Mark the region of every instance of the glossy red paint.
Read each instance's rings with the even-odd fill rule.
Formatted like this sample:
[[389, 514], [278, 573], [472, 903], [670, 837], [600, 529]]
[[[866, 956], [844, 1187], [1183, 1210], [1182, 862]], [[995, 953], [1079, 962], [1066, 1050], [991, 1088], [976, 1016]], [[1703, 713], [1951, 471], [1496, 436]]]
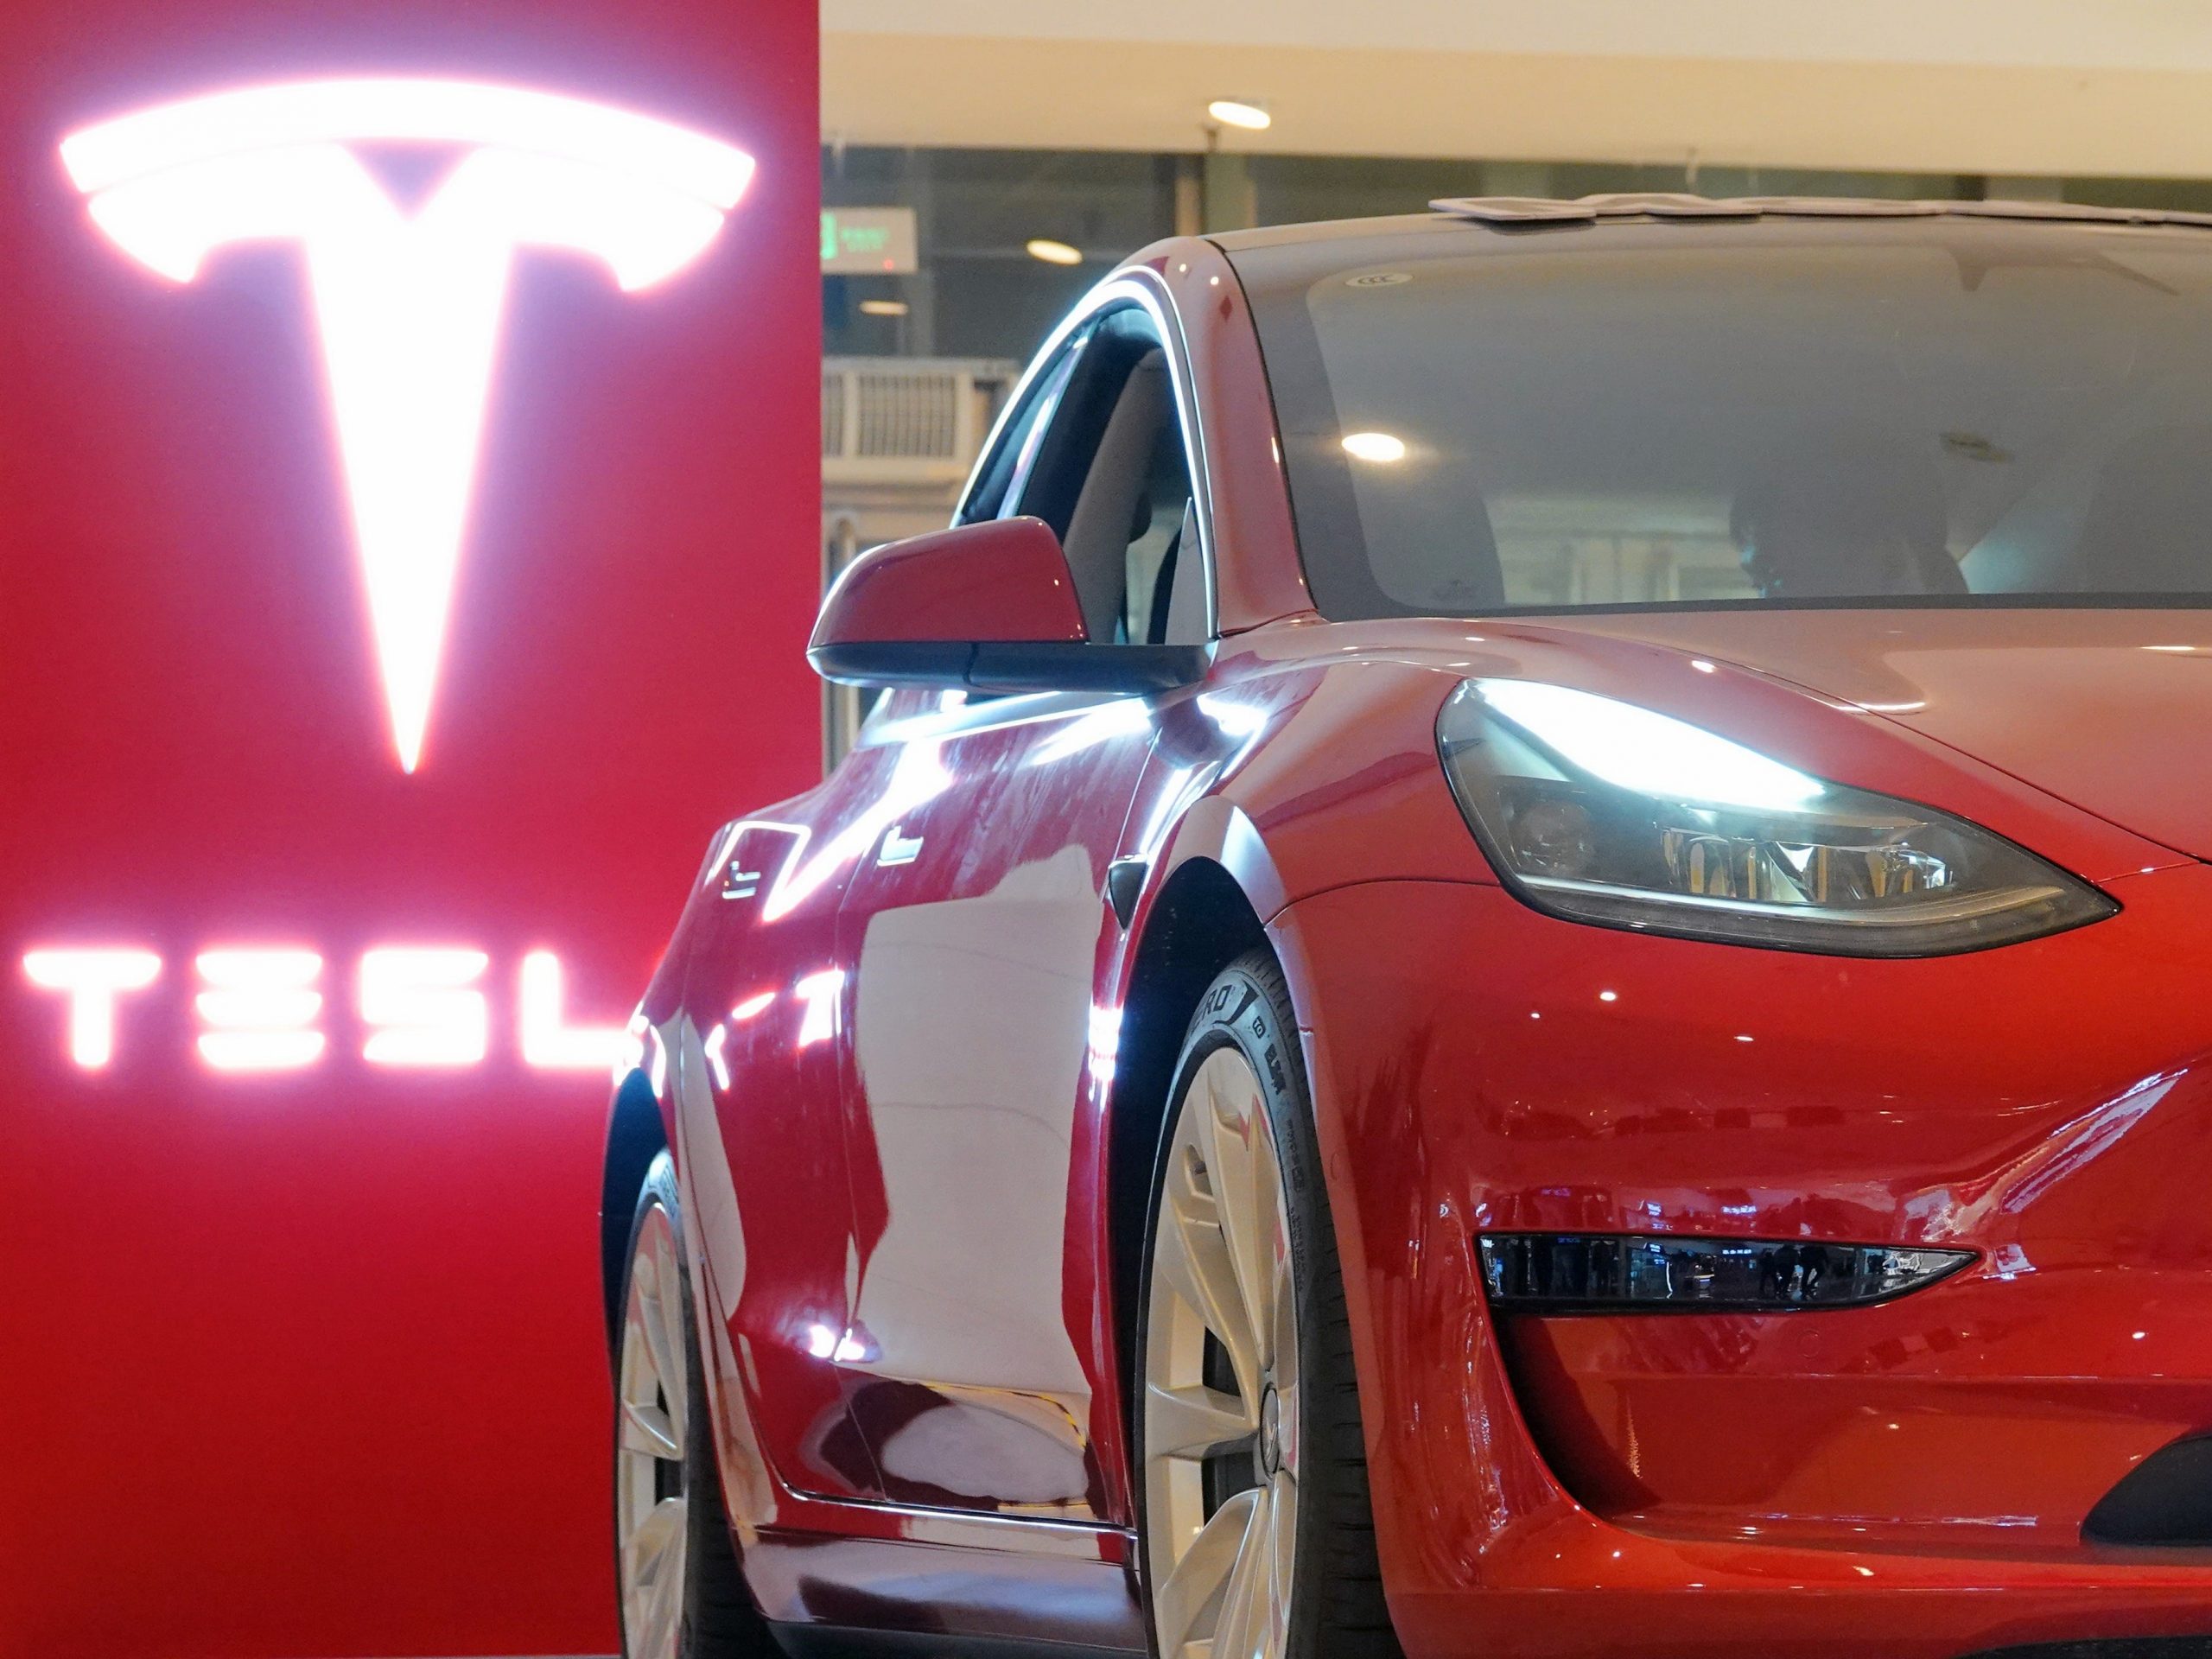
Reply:
[[2212, 767], [2196, 735], [2212, 728], [2212, 624], [2197, 612], [1930, 612], [1886, 617], [1874, 628], [1840, 631], [1801, 612], [1744, 615], [1716, 626], [1716, 618], [1689, 615], [1593, 618], [1587, 631], [1719, 657], [1885, 716], [2196, 857], [2212, 856]]
[[1083, 643], [1088, 636], [1065, 558], [1051, 528], [1033, 517], [979, 522], [885, 544], [861, 554], [842, 575], [823, 602], [809, 649], [896, 642]]
[[1152, 261], [1185, 329], [1192, 394], [1200, 410], [1216, 541], [1224, 546], [1254, 549], [1256, 556], [1217, 560], [1215, 601], [1219, 632], [1231, 635], [1266, 622], [1310, 613], [1313, 606], [1295, 550], [1294, 533], [1265, 368], [1243, 289], [1228, 258], [1211, 242], [1185, 239]]
[[[749, 1580], [772, 1618], [1139, 1647], [1126, 1338], [1115, 1128], [1146, 1112], [1147, 1018], [1179, 1033], [1186, 1011], [1133, 1003], [1141, 963], [1198, 881], [1232, 881], [1283, 961], [1300, 1017], [1348, 1289], [1389, 1605], [1408, 1655], [1950, 1658], [2013, 1643], [2212, 1630], [2212, 1556], [2085, 1545], [2087, 1509], [2151, 1450], [2212, 1425], [2202, 1180], [2212, 876], [2199, 861], [2202, 756], [2088, 741], [2088, 715], [1997, 726], [1971, 684], [2089, 676], [2103, 710], [2194, 709], [2171, 612], [2108, 612], [2071, 633], [2066, 614], [1808, 612], [1790, 615], [1326, 623], [1306, 606], [1243, 300], [1215, 250], [1175, 242], [1123, 277], [1169, 319], [1173, 369], [1203, 430], [1218, 637], [1204, 683], [1147, 697], [893, 696], [833, 778], [735, 831], [696, 892], [645, 1012], [678, 1057], [702, 1057], [751, 986], [779, 998], [744, 1068], [679, 1058], [665, 1101], [701, 1225], [725, 1469]], [[2107, 890], [2120, 914], [2068, 933], [1967, 956], [1880, 963], [1646, 937], [1543, 916], [1498, 883], [1459, 812], [1435, 753], [1437, 712], [1471, 675], [1579, 685], [1718, 730], [1820, 776], [1963, 815]], [[1953, 1280], [1882, 1306], [1782, 1315], [1494, 1319], [1477, 1273], [1484, 1229], [1621, 1230], [1940, 1245], [1975, 1255]], [[816, 1181], [779, 1179], [743, 1149], [801, 1140]], [[1103, 895], [1111, 866], [1143, 871], [1126, 925]], [[833, 989], [802, 1007], [781, 999], [822, 975]]]
[[[2086, 1511], [2142, 1455], [2212, 1421], [2212, 1357], [2197, 1339], [2202, 1220], [2177, 1149], [2196, 1139], [2212, 1020], [2161, 982], [2196, 971], [2212, 880], [2193, 865], [2115, 880], [2120, 918], [2007, 951], [1884, 965], [1624, 936], [1594, 954], [1500, 890], [1416, 881], [1344, 887], [1290, 907], [1274, 930], [1300, 970], [1314, 1070], [1334, 1103], [1332, 1174], [1355, 1198], [1375, 1372], [1396, 1409], [1372, 1434], [1389, 1491], [1394, 1604], [1408, 1632], [1433, 1619], [1433, 1651], [1473, 1653], [1506, 1638], [1540, 1653], [1706, 1652], [1726, 1636], [1805, 1651], [1961, 1653], [2015, 1641], [2173, 1626], [2174, 1606], [2203, 1618], [2202, 1571], [2082, 1546]], [[1469, 1240], [1478, 1230], [1549, 1228], [1758, 1236], [1878, 1237], [1974, 1248], [1981, 1259], [1957, 1280], [1876, 1308], [1815, 1316], [1491, 1320], [1482, 1306]], [[2102, 1573], [2109, 1623], [2070, 1623], [2082, 1586]], [[1670, 1599], [1671, 1647], [1626, 1623]], [[1540, 1592], [1564, 1613], [1556, 1625], [1514, 1610]], [[1387, 961], [1355, 947], [1380, 933], [1397, 943]], [[1811, 1586], [1805, 1596], [1772, 1596], [1775, 1581]]]
[[[604, 1141], [605, 1070], [546, 1072], [518, 1052], [514, 972], [527, 950], [557, 952], [572, 1020], [620, 1026], [666, 942], [666, 916], [735, 791], [769, 798], [816, 775], [819, 689], [800, 653], [815, 606], [817, 137], [813, 7], [759, 0], [304, 5], [276, 0], [90, 0], [0, 8], [0, 787], [1, 1326], [10, 1363], [0, 1370], [0, 1653], [10, 1659], [268, 1659], [271, 1656], [608, 1653], [615, 1647], [606, 1463], [607, 1388], [591, 1226]], [[141, 269], [100, 233], [55, 154], [60, 137], [90, 121], [242, 83], [375, 72], [475, 77], [597, 99], [730, 140], [760, 163], [741, 207], [680, 278], [629, 296], [593, 261], [532, 251], [517, 258], [452, 626], [422, 766], [399, 771], [364, 609], [298, 247], [226, 248], [187, 285]], [[310, 945], [323, 957], [318, 1064], [289, 1075], [216, 1074], [196, 1058], [194, 953], [210, 945]], [[471, 946], [491, 955], [492, 1049], [478, 1065], [406, 1071], [366, 1061], [357, 964], [384, 945]], [[59, 999], [24, 980], [25, 950], [71, 941], [151, 948], [162, 976], [124, 1008], [112, 1063], [95, 1074], [70, 1061]]]

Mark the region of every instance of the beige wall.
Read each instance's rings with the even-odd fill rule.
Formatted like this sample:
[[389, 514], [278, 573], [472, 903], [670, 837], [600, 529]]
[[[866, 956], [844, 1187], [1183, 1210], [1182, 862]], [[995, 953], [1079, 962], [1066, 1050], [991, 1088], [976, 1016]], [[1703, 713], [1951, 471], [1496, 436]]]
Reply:
[[2212, 3], [2180, 0], [1873, 0], [1816, 8], [1781, 0], [1230, 0], [1075, 4], [1052, 0], [823, 0], [823, 132], [828, 139], [868, 143], [1179, 150], [1200, 148], [1203, 105], [1221, 95], [1262, 99], [1277, 117], [1271, 131], [1226, 136], [1225, 148], [1292, 153], [1642, 162], [2010, 175], [2212, 176]]

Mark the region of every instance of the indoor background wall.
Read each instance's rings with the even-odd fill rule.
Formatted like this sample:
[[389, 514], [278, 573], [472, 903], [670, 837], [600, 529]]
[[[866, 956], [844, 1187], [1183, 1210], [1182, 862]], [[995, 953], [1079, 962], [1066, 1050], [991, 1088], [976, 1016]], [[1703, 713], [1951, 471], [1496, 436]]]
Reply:
[[[833, 569], [859, 547], [941, 522], [973, 451], [938, 442], [927, 462], [868, 435], [906, 431], [915, 404], [934, 399], [943, 435], [963, 387], [1003, 386], [1059, 315], [1122, 256], [1168, 234], [1421, 211], [1435, 196], [1689, 190], [1708, 195], [2020, 198], [2208, 213], [2212, 199], [2212, 13], [2196, 0], [1870, 0], [1844, 7], [1779, 7], [1764, 1], [1404, 0], [1349, 8], [1337, 0], [1131, 0], [1109, 8], [999, 0], [823, 0], [823, 182], [829, 207], [911, 214], [910, 264], [875, 270], [840, 260], [823, 275], [826, 407], [848, 415], [824, 426], [824, 560]], [[1211, 122], [1206, 105], [1223, 97], [1263, 105], [1272, 124], [1255, 131]]]
[[[817, 775], [817, 690], [801, 653], [816, 595], [816, 30], [811, 5], [791, 0], [391, 0], [349, 8], [255, 0], [74, 0], [0, 9], [0, 1656], [173, 1659], [610, 1652], [615, 1644], [596, 1212], [607, 1073], [537, 1070], [517, 1052], [518, 968], [533, 949], [558, 953], [571, 1020], [621, 1024], [644, 985], [715, 823]], [[273, 79], [379, 71], [484, 77], [602, 99], [687, 124], [750, 150], [760, 172], [706, 255], [660, 288], [628, 296], [588, 260], [527, 252], [518, 261], [454, 621], [420, 771], [399, 771], [372, 658], [296, 246], [237, 247], [181, 285], [135, 266], [97, 232], [57, 161], [55, 141], [78, 125], [175, 97]], [[489, 954], [490, 1052], [475, 1065], [406, 1072], [365, 1061], [357, 965], [377, 945], [473, 946]], [[302, 946], [320, 955], [319, 1059], [265, 1076], [215, 1071], [196, 1055], [195, 953], [218, 945]], [[160, 978], [121, 1001], [113, 1061], [98, 1071], [72, 1062], [61, 998], [25, 979], [26, 950], [124, 944], [158, 954]], [[402, 191], [435, 181], [420, 156], [386, 157]]]
[[1783, 7], [1753, 0], [1683, 0], [1657, 7], [1607, 0], [1395, 0], [1389, 5], [1344, 6], [1332, 0], [1131, 0], [1112, 6], [1039, 6], [1019, 0], [824, 0], [824, 137], [835, 143], [1158, 150], [1197, 149], [1205, 104], [1223, 96], [1266, 99], [1278, 118], [1268, 133], [1229, 135], [1229, 147], [1254, 152], [1647, 162], [2000, 175], [2212, 175], [2212, 14], [2190, 0], [1863, 0], [1849, 6]]

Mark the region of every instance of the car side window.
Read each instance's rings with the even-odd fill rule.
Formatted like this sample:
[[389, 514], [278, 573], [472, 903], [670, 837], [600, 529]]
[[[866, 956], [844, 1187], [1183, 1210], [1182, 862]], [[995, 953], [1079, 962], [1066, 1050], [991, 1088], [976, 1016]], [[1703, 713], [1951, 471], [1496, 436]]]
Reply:
[[1166, 353], [1147, 315], [1132, 308], [1111, 314], [1096, 326], [1080, 362], [1075, 363], [1039, 441], [1014, 510], [1043, 518], [1062, 538], [1091, 639], [1096, 643], [1201, 644], [1205, 634], [1205, 569], [1198, 537], [1193, 486]]
[[1020, 406], [1001, 433], [973, 482], [955, 522], [965, 524], [1011, 516], [1020, 510], [1019, 502], [1035, 463], [1039, 445], [1078, 363], [1090, 333], [1088, 329], [1078, 331], [1063, 344], [1057, 357], [1034, 378]]
[[1202, 644], [1206, 635], [1205, 565], [1199, 541], [1196, 505], [1179, 423], [1171, 419], [1163, 428], [1138, 514], [1144, 528], [1129, 543], [1125, 565], [1122, 638], [1132, 643], [1185, 645]]

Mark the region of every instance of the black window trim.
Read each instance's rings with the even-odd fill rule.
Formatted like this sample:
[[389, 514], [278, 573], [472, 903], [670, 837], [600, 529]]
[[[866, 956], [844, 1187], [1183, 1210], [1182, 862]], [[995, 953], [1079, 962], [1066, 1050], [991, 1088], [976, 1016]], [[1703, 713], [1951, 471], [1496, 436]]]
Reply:
[[[1199, 543], [1205, 569], [1205, 635], [1209, 643], [1218, 637], [1218, 576], [1205, 432], [1198, 415], [1185, 337], [1170, 289], [1156, 272], [1141, 265], [1117, 271], [1094, 288], [1058, 325], [1025, 371], [999, 417], [961, 494], [952, 523], [966, 524], [984, 515], [978, 493], [1034, 398], [1049, 391], [1057, 398], [1058, 388], [1052, 385], [1065, 348], [1082, 349], [1097, 324], [1114, 313], [1135, 308], [1147, 312], [1166, 356], [1192, 488]], [[1017, 481], [1016, 499], [1027, 484], [1025, 479]], [[1046, 410], [1039, 416], [1049, 423], [1053, 411]]]

